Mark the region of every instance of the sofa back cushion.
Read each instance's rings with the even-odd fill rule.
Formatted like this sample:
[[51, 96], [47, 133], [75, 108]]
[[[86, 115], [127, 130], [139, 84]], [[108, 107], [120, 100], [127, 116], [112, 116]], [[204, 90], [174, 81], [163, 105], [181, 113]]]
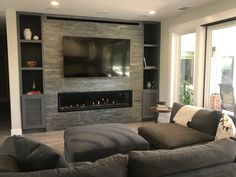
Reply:
[[179, 109], [183, 107], [185, 105], [178, 103], [174, 103], [171, 110], [170, 121], [170, 123], [174, 123], [174, 120], [173, 120], [175, 116]]
[[236, 153], [236, 142], [232, 140], [228, 139], [223, 139], [218, 141], [212, 142], [202, 145], [191, 146], [172, 150], [165, 150], [143, 151], [133, 151], [129, 153], [129, 159], [128, 163], [129, 171], [129, 177], [142, 177], [146, 176], [151, 177], [159, 177], [188, 171], [218, 165], [227, 163], [231, 163], [235, 161]]
[[[197, 130], [201, 131], [210, 135], [215, 136], [218, 124], [220, 120], [221, 116], [221, 112], [217, 111], [213, 111], [205, 109], [199, 109], [192, 118], [190, 122], [188, 122], [188, 127], [193, 128]], [[171, 112], [170, 121], [172, 124], [174, 121], [173, 119], [180, 108], [181, 108], [185, 105], [179, 103], [175, 103], [174, 102], [173, 107]]]
[[126, 177], [128, 176], [127, 161], [127, 157], [124, 155], [118, 154], [102, 159], [98, 160], [95, 162], [93, 162], [81, 164], [73, 169], [73, 171], [72, 176], [81, 177]]
[[95, 162], [81, 162], [79, 166], [71, 167], [67, 168], [63, 168], [46, 170], [30, 172], [4, 173], [0, 173], [0, 177], [127, 177], [127, 157], [119, 154], [102, 159], [101, 159]]
[[19, 172], [20, 170], [17, 164], [15, 154], [15, 147], [13, 139], [15, 138], [11, 137], [9, 138], [7, 138], [0, 147], [0, 173], [5, 172]]
[[[67, 162], [63, 156], [51, 147], [42, 144], [20, 136], [11, 136], [13, 137], [8, 137], [0, 147], [0, 172], [7, 172], [28, 171], [43, 170], [47, 169], [58, 168], [68, 167], [69, 166]], [[4, 165], [1, 165], [1, 162], [4, 162]]]
[[215, 136], [219, 121], [220, 121], [222, 113], [218, 111], [212, 111], [205, 109], [200, 109], [193, 117], [191, 121], [188, 123], [188, 127], [193, 128], [195, 129], [211, 135], [214, 136]]
[[61, 155], [55, 150], [48, 146], [41, 144], [40, 145], [34, 151], [27, 155], [24, 162], [25, 167], [24, 171], [33, 171], [49, 169], [60, 168], [64, 168], [69, 166], [64, 157]]
[[16, 162], [15, 158], [9, 155], [0, 155], [0, 173], [5, 172], [18, 172], [21, 170], [18, 167], [17, 163]]

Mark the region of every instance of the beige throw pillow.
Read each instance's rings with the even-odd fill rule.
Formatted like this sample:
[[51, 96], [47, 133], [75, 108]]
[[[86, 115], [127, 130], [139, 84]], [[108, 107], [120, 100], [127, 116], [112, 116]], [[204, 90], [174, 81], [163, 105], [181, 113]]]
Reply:
[[183, 126], [187, 127], [187, 124], [193, 117], [198, 110], [202, 108], [200, 108], [195, 106], [188, 105], [186, 105], [184, 106], [178, 110], [178, 111], [173, 119], [175, 123]]

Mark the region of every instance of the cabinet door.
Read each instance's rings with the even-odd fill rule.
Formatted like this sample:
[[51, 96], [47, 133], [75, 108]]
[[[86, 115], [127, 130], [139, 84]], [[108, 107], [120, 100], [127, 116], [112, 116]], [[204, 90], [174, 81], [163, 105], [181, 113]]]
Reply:
[[157, 90], [143, 90], [143, 116], [143, 120], [148, 119], [155, 119], [156, 114], [150, 111], [150, 107], [155, 106], [158, 100], [158, 95]]
[[44, 100], [43, 95], [35, 95], [27, 96], [29, 95], [25, 95], [23, 96], [22, 97], [22, 106], [23, 122], [22, 120], [24, 130], [28, 129], [41, 128], [45, 128], [45, 119], [43, 106], [44, 104]]

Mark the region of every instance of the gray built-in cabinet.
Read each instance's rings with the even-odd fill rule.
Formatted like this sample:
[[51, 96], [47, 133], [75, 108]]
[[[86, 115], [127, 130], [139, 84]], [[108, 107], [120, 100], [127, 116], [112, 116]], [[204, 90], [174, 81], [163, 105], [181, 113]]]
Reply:
[[151, 106], [155, 106], [156, 104], [159, 100], [159, 69], [160, 63], [160, 28], [161, 24], [158, 22], [145, 22], [143, 23], [144, 33], [144, 48], [143, 69], [143, 102], [142, 119], [144, 120], [151, 119], [155, 119], [155, 113], [151, 112], [150, 109]]
[[[22, 120], [22, 127], [24, 131], [31, 130], [46, 130], [45, 112], [44, 83], [43, 45], [42, 34], [42, 15], [40, 14], [19, 12], [17, 13], [18, 23], [18, 39], [20, 72], [21, 98]], [[150, 111], [150, 107], [155, 105], [159, 99], [159, 75], [160, 53], [160, 23], [154, 22], [143, 22], [144, 36], [144, 43], [143, 72], [143, 93], [142, 95], [143, 99], [142, 106], [143, 104], [142, 117], [143, 120], [151, 119], [155, 119], [155, 114]], [[26, 39], [24, 34], [25, 28], [30, 29], [32, 35], [30, 39]], [[38, 36], [35, 39], [34, 36]]]
[[43, 52], [42, 29], [42, 19], [41, 15], [37, 14], [32, 14], [19, 12], [17, 13], [18, 23], [18, 44], [19, 52], [20, 78], [21, 92], [22, 126], [22, 130], [31, 130], [40, 129], [44, 130], [46, 127], [45, 121], [44, 100], [44, 93], [43, 70]]

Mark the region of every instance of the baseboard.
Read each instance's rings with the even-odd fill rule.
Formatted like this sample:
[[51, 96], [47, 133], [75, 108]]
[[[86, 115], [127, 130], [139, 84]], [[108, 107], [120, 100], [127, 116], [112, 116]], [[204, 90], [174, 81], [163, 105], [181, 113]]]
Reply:
[[22, 129], [11, 129], [11, 136], [16, 135], [22, 135]]

